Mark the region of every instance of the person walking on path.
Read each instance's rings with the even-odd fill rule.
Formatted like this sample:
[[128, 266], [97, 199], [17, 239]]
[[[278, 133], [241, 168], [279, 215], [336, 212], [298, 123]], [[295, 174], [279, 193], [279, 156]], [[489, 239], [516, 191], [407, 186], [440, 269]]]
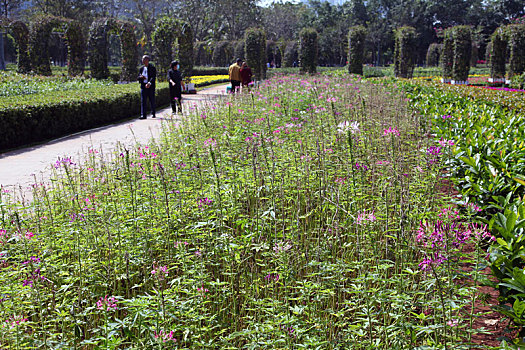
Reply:
[[139, 75], [138, 79], [140, 83], [141, 93], [141, 117], [138, 119], [147, 119], [147, 101], [149, 100], [152, 113], [152, 118], [156, 117], [155, 95], [156, 77], [156, 69], [150, 62], [150, 58], [148, 55], [144, 55], [142, 59], [143, 65], [139, 70]]
[[229, 69], [229, 78], [232, 86], [231, 87], [231, 93], [236, 93], [238, 88], [240, 88], [242, 78], [240, 72], [242, 61], [239, 57], [235, 63], [230, 66]]
[[240, 70], [241, 80], [241, 81], [243, 88], [249, 87], [248, 86], [252, 80], [252, 75], [253, 75], [250, 67], [248, 66], [246, 62], [243, 62], [242, 67]]
[[182, 113], [182, 102], [181, 104], [182, 96], [182, 89], [185, 88], [184, 83], [182, 79], [182, 75], [179, 69], [180, 68], [178, 60], [171, 63], [171, 68], [168, 72], [168, 76], [170, 96], [171, 106], [173, 114], [177, 113], [177, 106], [179, 113]]

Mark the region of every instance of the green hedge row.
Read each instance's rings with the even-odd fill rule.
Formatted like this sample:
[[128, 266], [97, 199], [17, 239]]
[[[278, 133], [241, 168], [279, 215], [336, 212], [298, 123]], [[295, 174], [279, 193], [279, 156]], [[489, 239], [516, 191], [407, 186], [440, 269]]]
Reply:
[[[0, 99], [0, 150], [5, 150], [57, 137], [103, 125], [119, 120], [131, 117], [140, 113], [140, 100], [138, 84], [129, 84], [127, 85], [116, 85], [84, 90], [61, 92], [56, 92], [33, 95], [8, 97]], [[169, 89], [167, 83], [159, 83], [157, 89], [156, 101], [158, 106], [169, 104]]]

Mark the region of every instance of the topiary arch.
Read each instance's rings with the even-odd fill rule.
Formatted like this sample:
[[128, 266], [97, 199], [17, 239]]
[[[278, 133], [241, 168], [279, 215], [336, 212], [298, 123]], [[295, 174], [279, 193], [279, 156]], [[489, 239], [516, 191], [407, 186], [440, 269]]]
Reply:
[[266, 47], [266, 34], [264, 30], [260, 28], [250, 28], [245, 31], [244, 42], [245, 40], [245, 59], [247, 63], [251, 68], [254, 74], [255, 80], [262, 80], [266, 79], [266, 71], [267, 67], [266, 62], [267, 58]]
[[88, 46], [90, 51], [89, 58], [89, 63], [92, 77], [98, 79], [106, 79], [109, 77], [108, 60], [108, 35], [113, 33], [120, 36], [122, 62], [121, 81], [135, 81], [137, 74], [137, 65], [138, 61], [137, 54], [137, 42], [135, 34], [135, 28], [131, 23], [110, 18], [102, 18], [94, 21], [90, 27], [89, 36], [89, 41]]
[[489, 50], [490, 73], [490, 77], [492, 82], [497, 81], [504, 81], [506, 73], [506, 62], [507, 42], [506, 33], [503, 27], [499, 27], [491, 36], [490, 49], [488, 45], [486, 50]]
[[[179, 60], [181, 73], [186, 78], [190, 78], [193, 72], [194, 59], [193, 54], [193, 32], [188, 23], [169, 17], [162, 17], [155, 23], [155, 30], [152, 36], [153, 45], [155, 48], [155, 57], [157, 65], [158, 78], [165, 80], [171, 62], [174, 58]], [[177, 54], [174, 55], [174, 48], [178, 41], [178, 47]]]
[[17, 71], [20, 73], [29, 73], [31, 70], [31, 63], [29, 58], [28, 47], [29, 30], [27, 26], [24, 22], [18, 20], [13, 22], [9, 24], [9, 29], [12, 34], [16, 44], [17, 54]]
[[[28, 50], [32, 69], [35, 73], [43, 75], [51, 75], [49, 48], [49, 39], [53, 30], [56, 30], [63, 33], [68, 47], [68, 72], [70, 76], [82, 75], [84, 67], [85, 45], [85, 41], [80, 23], [76, 21], [59, 17], [49, 16], [39, 16], [31, 24], [29, 33]], [[17, 46], [22, 47], [21, 42], [25, 39], [21, 38], [20, 43], [15, 36], [17, 42]], [[18, 29], [22, 32], [24, 31], [23, 27], [19, 25]], [[19, 71], [21, 66], [20, 63], [20, 48], [19, 51]]]

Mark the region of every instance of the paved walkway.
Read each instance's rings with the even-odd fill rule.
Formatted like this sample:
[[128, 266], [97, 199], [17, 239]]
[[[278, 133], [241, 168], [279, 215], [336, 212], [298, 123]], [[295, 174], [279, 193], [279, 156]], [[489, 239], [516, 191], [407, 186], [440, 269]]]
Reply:
[[[138, 120], [137, 118], [98, 128], [88, 130], [47, 142], [47, 143], [19, 149], [0, 154], [0, 185], [9, 190], [14, 190], [19, 193], [26, 190], [34, 181], [34, 175], [38, 180], [47, 178], [51, 165], [55, 163], [58, 158], [68, 156], [75, 160], [84, 159], [83, 155], [89, 148], [102, 149], [102, 151], [110, 151], [114, 149], [117, 143], [130, 146], [139, 143], [144, 143], [160, 135], [163, 120], [168, 119], [171, 114], [171, 107], [157, 111], [157, 119]], [[183, 102], [183, 108], [185, 113], [210, 103], [216, 98], [225, 95], [227, 85], [222, 85], [201, 90], [195, 95], [184, 95]]]

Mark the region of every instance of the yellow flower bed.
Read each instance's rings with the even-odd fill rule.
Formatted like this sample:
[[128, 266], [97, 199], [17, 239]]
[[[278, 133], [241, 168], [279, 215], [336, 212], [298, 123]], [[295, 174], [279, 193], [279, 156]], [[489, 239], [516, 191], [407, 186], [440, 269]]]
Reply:
[[226, 75], [210, 75], [208, 76], [195, 76], [191, 77], [191, 83], [193, 83], [197, 86], [223, 82], [227, 82], [230, 76]]

